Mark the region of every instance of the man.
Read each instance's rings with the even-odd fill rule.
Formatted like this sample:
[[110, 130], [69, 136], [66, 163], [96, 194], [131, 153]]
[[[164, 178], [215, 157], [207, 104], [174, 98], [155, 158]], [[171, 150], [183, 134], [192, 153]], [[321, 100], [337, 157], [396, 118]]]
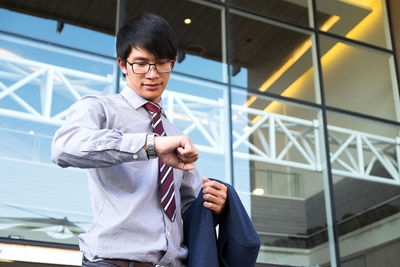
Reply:
[[203, 187], [204, 205], [218, 215], [223, 211], [226, 201], [226, 186], [206, 178], [201, 179], [193, 164], [198, 158], [197, 150], [187, 136], [183, 136], [170, 122], [163, 111], [161, 98], [176, 60], [177, 44], [175, 33], [166, 21], [155, 15], [146, 13], [131, 20], [119, 30], [117, 37], [117, 45], [118, 64], [126, 79], [126, 87], [118, 94], [107, 96], [86, 96], [73, 105], [70, 109], [65, 123], [55, 134], [52, 146], [52, 160], [62, 167], [72, 166], [89, 169], [89, 188], [93, 209], [94, 221], [87, 233], [80, 235], [80, 248], [84, 254], [83, 266], [184, 266], [187, 255], [187, 248], [182, 245], [183, 240], [182, 217], [185, 210], [196, 197]]

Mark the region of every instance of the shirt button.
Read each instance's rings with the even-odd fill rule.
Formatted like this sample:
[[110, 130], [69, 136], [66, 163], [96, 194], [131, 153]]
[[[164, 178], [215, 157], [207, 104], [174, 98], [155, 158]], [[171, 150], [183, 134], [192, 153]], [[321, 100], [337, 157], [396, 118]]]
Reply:
[[136, 154], [134, 154], [132, 155], [133, 159], [138, 159], [138, 155]]
[[169, 231], [167, 232], [168, 236], [170, 236], [170, 232]]
[[130, 146], [130, 150], [133, 151], [135, 150], [135, 146], [131, 145], [133, 146]]
[[97, 147], [98, 150], [102, 150], [103, 148], [103, 146], [99, 145]]

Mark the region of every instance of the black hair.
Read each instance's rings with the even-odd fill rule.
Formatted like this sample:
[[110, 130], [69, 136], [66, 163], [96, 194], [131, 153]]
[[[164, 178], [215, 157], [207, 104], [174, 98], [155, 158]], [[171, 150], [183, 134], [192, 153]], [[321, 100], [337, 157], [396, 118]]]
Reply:
[[125, 62], [130, 53], [132, 48], [144, 49], [152, 53], [156, 58], [163, 59], [173, 59], [176, 57], [178, 44], [176, 35], [174, 31], [167, 21], [161, 17], [150, 13], [143, 13], [143, 14], [131, 19], [118, 31], [116, 43], [117, 56]]

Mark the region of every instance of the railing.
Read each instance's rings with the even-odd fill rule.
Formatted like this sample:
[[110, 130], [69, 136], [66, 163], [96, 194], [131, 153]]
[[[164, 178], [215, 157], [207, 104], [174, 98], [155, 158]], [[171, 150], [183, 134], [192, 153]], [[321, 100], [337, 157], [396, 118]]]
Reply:
[[[20, 108], [0, 108], [0, 115], [8, 117], [55, 125], [62, 125], [67, 109], [55, 112], [53, 92], [57, 92], [68, 97], [74, 101], [87, 94], [103, 94], [110, 93], [113, 86], [113, 77], [97, 75], [85, 72], [69, 69], [25, 59], [0, 55], [0, 100], [6, 97], [10, 97], [18, 104]], [[233, 143], [234, 157], [239, 158], [314, 171], [322, 171], [320, 154], [321, 152], [318, 120], [306, 120], [268, 112], [239, 105], [232, 105], [232, 113], [235, 119], [245, 123], [249, 126], [241, 130], [233, 129]], [[328, 125], [330, 146], [338, 148], [331, 154], [332, 174], [384, 183], [400, 185], [400, 137], [390, 138]], [[224, 108], [224, 100], [220, 98], [215, 100], [183, 93], [166, 91], [163, 96], [163, 101], [167, 114], [171, 120], [178, 120], [184, 123], [183, 132], [187, 134], [195, 134], [194, 141], [199, 150], [216, 154], [224, 154], [226, 150], [223, 141], [228, 134], [225, 129], [226, 112]], [[32, 99], [18, 96], [17, 91], [28, 85], [40, 95], [41, 102], [39, 107], [31, 103]], [[171, 75], [172, 80], [185, 78], [185, 82], [200, 83], [195, 78], [185, 77], [176, 73]], [[373, 173], [376, 162], [382, 165], [387, 174], [383, 175]], [[256, 121], [249, 119], [255, 116], [260, 118]]]

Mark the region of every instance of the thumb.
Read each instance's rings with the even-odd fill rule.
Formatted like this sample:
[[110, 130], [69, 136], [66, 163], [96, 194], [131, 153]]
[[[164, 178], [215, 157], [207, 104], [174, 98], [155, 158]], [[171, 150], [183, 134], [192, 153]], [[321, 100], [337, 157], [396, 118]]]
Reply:
[[187, 171], [192, 170], [196, 169], [195, 168], [195, 165], [192, 163], [185, 163], [181, 162], [179, 163], [180, 165], [179, 169]]
[[211, 181], [211, 180], [206, 177], [204, 177], [202, 178], [203, 184], [208, 182]]

